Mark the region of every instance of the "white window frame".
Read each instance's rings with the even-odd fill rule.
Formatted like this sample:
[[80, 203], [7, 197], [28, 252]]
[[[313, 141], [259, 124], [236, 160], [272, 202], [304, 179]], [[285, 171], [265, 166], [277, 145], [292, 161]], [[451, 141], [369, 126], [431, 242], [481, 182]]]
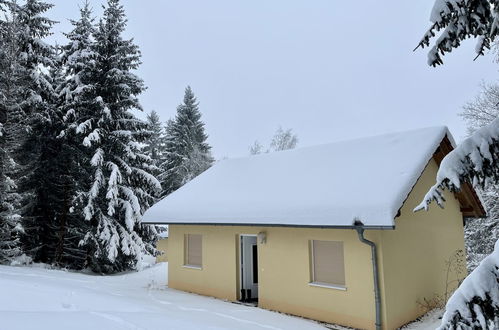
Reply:
[[[311, 261], [310, 265], [311, 273], [311, 279], [308, 285], [312, 287], [318, 287], [323, 288], [334, 289], [338, 290], [345, 291], [347, 290], [346, 281], [346, 271], [344, 275], [345, 277], [345, 285], [336, 284], [330, 283], [319, 282], [315, 281], [315, 260], [314, 256], [315, 252], [314, 245], [314, 241], [326, 241], [328, 240], [324, 240], [316, 239], [318, 240], [311, 239], [309, 242], [310, 255]], [[329, 241], [332, 242], [341, 242], [343, 247], [343, 259], [344, 257], [344, 242], [340, 241]]]

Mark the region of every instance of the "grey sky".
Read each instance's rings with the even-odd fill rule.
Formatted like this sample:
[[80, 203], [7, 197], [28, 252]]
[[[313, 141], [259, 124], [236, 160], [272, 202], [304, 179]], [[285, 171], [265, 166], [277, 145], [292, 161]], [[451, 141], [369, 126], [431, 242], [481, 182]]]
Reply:
[[[325, 143], [337, 140], [426, 126], [448, 125], [458, 141], [465, 135], [464, 125], [457, 115], [464, 103], [476, 96], [481, 81], [496, 81], [498, 67], [491, 55], [474, 60], [474, 42], [468, 43], [445, 58], [445, 65], [434, 69], [426, 65], [426, 50], [412, 51], [429, 25], [428, 18], [434, 0], [418, 1], [385, 0], [347, 1], [316, 0], [312, 1], [268, 0], [235, 1], [143, 0], [124, 0], [124, 4], [129, 20], [127, 35], [134, 37], [143, 54], [143, 63], [139, 72], [149, 89], [140, 97], [145, 111], [156, 109], [164, 122], [174, 115], [176, 107], [182, 99], [185, 86], [190, 84], [198, 98], [216, 158], [248, 155], [248, 147], [256, 139], [265, 144], [269, 144], [272, 134], [280, 126], [294, 129], [300, 140], [299, 146]], [[62, 23], [55, 26], [53, 39], [63, 42], [60, 32], [70, 28], [66, 18], [77, 18], [79, 1], [51, 0], [56, 6], [49, 15]], [[90, 0], [97, 16], [101, 14], [100, 0]]]

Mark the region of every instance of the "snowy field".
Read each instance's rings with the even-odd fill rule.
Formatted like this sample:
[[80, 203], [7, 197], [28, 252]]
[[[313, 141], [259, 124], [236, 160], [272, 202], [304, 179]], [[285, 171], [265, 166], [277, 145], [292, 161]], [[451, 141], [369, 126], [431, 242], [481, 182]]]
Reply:
[[[0, 330], [89, 329], [93, 330], [104, 329], [108, 330], [119, 329], [279, 329], [327, 329], [319, 323], [253, 307], [236, 304], [167, 288], [167, 263], [162, 263], [141, 272], [110, 276], [100, 276], [46, 269], [39, 267], [16, 267], [0, 266]], [[431, 329], [438, 325], [435, 321], [436, 317], [430, 317], [427, 321], [411, 326], [410, 329]]]

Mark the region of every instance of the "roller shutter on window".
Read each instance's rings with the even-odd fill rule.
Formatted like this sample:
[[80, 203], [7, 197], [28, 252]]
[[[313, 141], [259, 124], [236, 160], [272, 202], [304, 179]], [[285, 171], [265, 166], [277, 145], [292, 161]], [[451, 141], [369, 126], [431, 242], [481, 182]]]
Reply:
[[202, 235], [198, 234], [187, 234], [185, 237], [185, 264], [191, 266], [195, 266], [202, 267]]
[[345, 286], [345, 274], [344, 259], [343, 242], [333, 241], [311, 240], [312, 256], [312, 282], [319, 283], [341, 286]]

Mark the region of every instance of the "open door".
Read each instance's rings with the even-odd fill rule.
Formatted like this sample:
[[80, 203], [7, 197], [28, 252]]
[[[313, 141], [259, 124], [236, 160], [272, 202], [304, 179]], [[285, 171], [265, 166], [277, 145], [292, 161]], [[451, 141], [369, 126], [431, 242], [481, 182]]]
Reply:
[[240, 267], [241, 281], [241, 301], [250, 302], [256, 302], [258, 299], [258, 254], [257, 239], [256, 235], [240, 235], [241, 245]]

